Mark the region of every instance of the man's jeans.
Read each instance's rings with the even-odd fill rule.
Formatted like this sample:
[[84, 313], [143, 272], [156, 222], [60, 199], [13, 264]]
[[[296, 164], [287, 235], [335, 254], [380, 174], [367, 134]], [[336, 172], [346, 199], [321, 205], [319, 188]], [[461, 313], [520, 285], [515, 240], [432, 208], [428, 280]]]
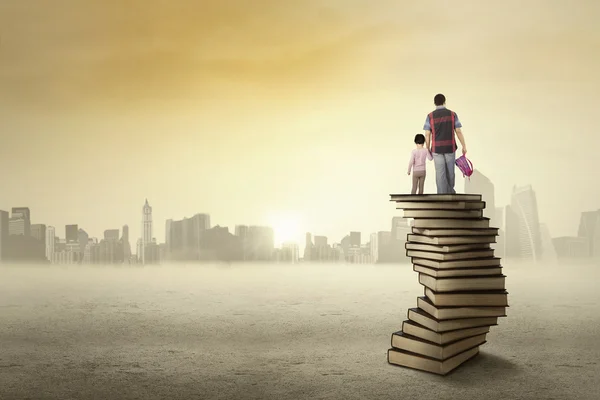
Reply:
[[455, 185], [455, 152], [443, 154], [432, 153], [436, 172], [436, 176], [437, 194], [456, 194], [454, 187]]

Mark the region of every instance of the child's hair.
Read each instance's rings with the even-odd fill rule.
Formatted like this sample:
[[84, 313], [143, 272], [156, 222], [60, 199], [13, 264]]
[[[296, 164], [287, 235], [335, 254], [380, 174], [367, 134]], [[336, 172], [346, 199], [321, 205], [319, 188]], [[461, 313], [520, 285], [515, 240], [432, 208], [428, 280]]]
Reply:
[[422, 134], [417, 134], [414, 140], [415, 144], [423, 145], [425, 142], [425, 136]]

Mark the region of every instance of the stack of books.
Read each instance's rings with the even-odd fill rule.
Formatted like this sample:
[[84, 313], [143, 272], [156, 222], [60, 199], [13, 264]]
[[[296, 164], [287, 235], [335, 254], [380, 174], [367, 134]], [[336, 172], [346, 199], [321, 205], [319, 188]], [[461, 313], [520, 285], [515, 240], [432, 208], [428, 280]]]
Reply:
[[391, 347], [388, 351], [388, 363], [445, 375], [479, 353], [479, 347], [485, 343], [491, 326], [497, 325], [499, 317], [505, 317], [508, 304], [508, 297], [500, 258], [494, 256], [492, 245], [498, 235], [498, 228], [490, 227], [490, 219], [482, 216], [486, 205], [479, 194], [433, 194], [429, 195], [391, 195], [391, 201], [396, 202], [396, 209], [403, 209], [403, 217], [413, 219], [411, 233], [407, 235], [406, 254], [410, 258], [419, 281], [424, 287], [424, 295], [417, 298], [417, 307], [409, 309], [401, 330], [392, 334]]

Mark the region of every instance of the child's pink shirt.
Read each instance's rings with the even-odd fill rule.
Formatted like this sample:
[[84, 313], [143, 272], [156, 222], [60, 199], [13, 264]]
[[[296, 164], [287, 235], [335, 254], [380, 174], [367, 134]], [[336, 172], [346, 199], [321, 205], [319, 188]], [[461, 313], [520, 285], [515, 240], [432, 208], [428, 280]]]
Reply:
[[426, 171], [426, 159], [432, 160], [433, 158], [430, 152], [425, 148], [420, 149], [413, 149], [412, 151], [410, 160], [408, 168], [408, 172], [411, 172], [411, 167], [413, 171]]

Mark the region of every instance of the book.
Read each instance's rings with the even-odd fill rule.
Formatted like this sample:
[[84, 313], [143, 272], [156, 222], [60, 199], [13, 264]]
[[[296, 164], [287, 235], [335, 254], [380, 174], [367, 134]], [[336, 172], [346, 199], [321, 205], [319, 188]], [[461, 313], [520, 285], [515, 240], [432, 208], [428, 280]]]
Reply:
[[439, 278], [470, 276], [487, 276], [502, 275], [502, 267], [469, 268], [440, 269], [432, 268], [416, 264], [413, 264], [413, 271], [434, 277]]
[[441, 375], [446, 375], [470, 359], [476, 356], [479, 352], [479, 346], [465, 351], [450, 358], [442, 361], [397, 349], [392, 348], [388, 350], [388, 363], [394, 365], [402, 366], [429, 372]]
[[447, 253], [451, 253], [464, 252], [474, 250], [487, 250], [491, 248], [489, 243], [462, 244], [450, 245], [434, 245], [419, 243], [409, 243], [411, 242], [405, 244], [405, 248], [408, 250], [426, 251], [430, 252]]
[[419, 283], [436, 292], [476, 291], [499, 290], [505, 290], [505, 275], [495, 276], [486, 276], [478, 277], [474, 276], [456, 277], [440, 278], [434, 277], [424, 274], [419, 274]]
[[490, 332], [490, 326], [485, 326], [448, 331], [440, 332], [436, 332], [414, 322], [409, 320], [404, 320], [402, 326], [402, 331], [411, 335], [433, 343], [440, 344], [440, 345], [453, 342], [462, 339]]
[[478, 292], [451, 292], [447, 293], [435, 292], [425, 286], [425, 295], [435, 306], [450, 306], [454, 307], [461, 306], [494, 306], [503, 307], [508, 306], [508, 292], [505, 290]]
[[390, 194], [390, 201], [413, 202], [451, 202], [478, 201], [482, 201], [482, 196], [479, 194], [424, 194], [420, 195], [404, 194]]
[[446, 229], [456, 229], [460, 228], [464, 229], [483, 228], [489, 228], [489, 218], [485, 217], [479, 217], [481, 218], [461, 219], [441, 219], [437, 218], [425, 219], [414, 219], [412, 226], [415, 228]]
[[440, 320], [427, 313], [421, 309], [417, 308], [410, 308], [408, 311], [408, 319], [435, 332], [440, 332], [477, 327], [498, 325], [497, 324], [498, 317], [486, 317], [466, 318], [446, 320]]
[[404, 209], [403, 212], [403, 218], [444, 218], [453, 219], [460, 218], [458, 219], [467, 218], [479, 218], [483, 217], [483, 210], [438, 210]]
[[464, 252], [446, 253], [440, 253], [425, 251], [407, 250], [406, 255], [409, 257], [428, 259], [438, 261], [444, 261], [463, 260], [483, 258], [488, 258], [494, 255], [494, 249], [489, 249], [487, 250], [476, 250]]
[[488, 243], [496, 243], [496, 236], [439, 236], [435, 237], [422, 235], [412, 234], [407, 234], [407, 242], [435, 245], [446, 245], [465, 244]]
[[460, 228], [456, 229], [440, 228], [424, 228], [412, 227], [411, 229], [413, 234], [434, 237], [461, 236], [498, 236], [499, 228]]
[[[506, 317], [506, 307], [450, 307], [436, 306], [426, 297], [422, 296], [417, 298], [417, 307], [435, 318], [439, 320], [487, 317]], [[429, 339], [425, 338], [423, 339], [427, 340]]]
[[471, 348], [482, 345], [486, 340], [486, 333], [475, 336], [462, 339], [451, 343], [447, 343], [443, 345], [439, 345], [408, 334], [404, 332], [400, 331], [392, 334], [391, 347], [437, 359], [442, 361]]
[[411, 209], [424, 209], [447, 210], [468, 210], [472, 209], [477, 210], [481, 210], [485, 209], [486, 203], [485, 201], [472, 201], [450, 202], [438, 201], [434, 202], [396, 201], [396, 209], [408, 210]]
[[436, 269], [444, 269], [467, 268], [476, 268], [500, 266], [501, 259], [496, 257], [487, 257], [475, 259], [451, 260], [436, 260], [417, 257], [413, 257], [411, 263]]

